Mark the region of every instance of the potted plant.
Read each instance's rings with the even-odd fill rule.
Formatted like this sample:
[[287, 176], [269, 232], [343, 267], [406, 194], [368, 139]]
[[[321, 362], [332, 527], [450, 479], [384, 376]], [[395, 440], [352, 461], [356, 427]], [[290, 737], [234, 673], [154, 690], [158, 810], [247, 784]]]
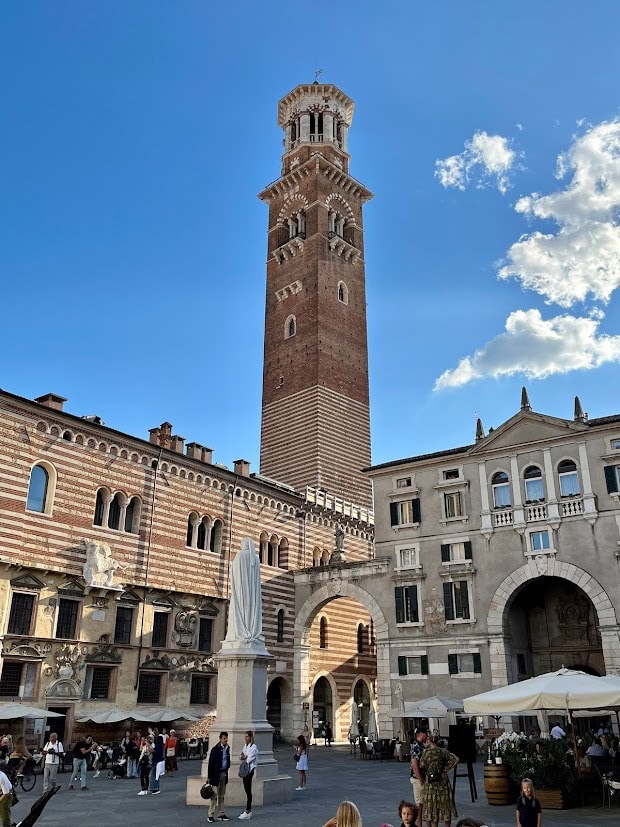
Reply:
[[527, 777], [533, 781], [536, 791], [536, 796], [544, 809], [562, 809], [567, 805], [575, 780], [575, 773], [571, 756], [567, 751], [566, 742], [551, 740], [539, 742], [535, 745], [523, 742], [520, 749], [513, 749], [504, 751], [505, 761], [509, 766], [510, 777], [515, 784], [520, 785], [521, 780]]

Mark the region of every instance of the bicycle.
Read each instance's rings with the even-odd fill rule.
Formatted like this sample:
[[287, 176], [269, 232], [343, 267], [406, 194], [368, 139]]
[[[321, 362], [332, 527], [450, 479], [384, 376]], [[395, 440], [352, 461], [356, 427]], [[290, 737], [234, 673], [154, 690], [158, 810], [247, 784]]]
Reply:
[[34, 771], [35, 763], [32, 759], [27, 759], [22, 773], [18, 775], [15, 771], [19, 761], [12, 760], [16, 762], [11, 766], [7, 766], [7, 774], [14, 789], [17, 789], [19, 785], [24, 792], [30, 792], [34, 787], [36, 783], [36, 776]]

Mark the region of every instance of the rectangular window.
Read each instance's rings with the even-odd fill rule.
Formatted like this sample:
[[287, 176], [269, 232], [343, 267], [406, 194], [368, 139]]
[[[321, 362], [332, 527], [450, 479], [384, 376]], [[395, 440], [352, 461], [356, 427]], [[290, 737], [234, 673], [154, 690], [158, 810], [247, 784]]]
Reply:
[[399, 675], [429, 675], [428, 662], [428, 655], [422, 655], [420, 656], [398, 656], [398, 671]]
[[449, 480], [458, 479], [460, 475], [458, 469], [452, 469], [443, 471], [443, 480]]
[[201, 652], [212, 652], [212, 640], [213, 620], [209, 618], [200, 617], [198, 649]]
[[60, 598], [59, 600], [57, 626], [56, 627], [56, 638], [65, 639], [76, 639], [76, 634], [80, 605], [79, 601], [70, 599]]
[[407, 477], [403, 478], [396, 479], [396, 488], [399, 489], [411, 487], [412, 482], [411, 477]]
[[536, 502], [545, 500], [544, 490], [544, 486], [542, 478], [525, 479], [525, 486], [526, 502]]
[[441, 545], [441, 558], [442, 562], [462, 562], [472, 559], [472, 545], [471, 541], [464, 541]]
[[37, 682], [39, 671], [39, 664], [35, 662], [4, 661], [0, 678], [0, 696], [5, 697], [18, 697], [21, 699], [31, 699], [35, 697], [37, 686]]
[[620, 450], [620, 439], [612, 439], [611, 442], [611, 449], [614, 450]]
[[493, 494], [494, 508], [503, 508], [511, 506], [511, 497], [510, 484], [507, 482], [503, 483], [495, 484], [492, 486]]
[[620, 491], [620, 466], [605, 466], [604, 469], [608, 494], [617, 493]]
[[559, 475], [560, 492], [562, 497], [576, 496], [580, 494], [578, 475], [576, 471], [561, 473]]
[[127, 645], [131, 643], [133, 620], [133, 609], [128, 607], [118, 606], [116, 614], [114, 637], [114, 643], [123, 645]]
[[141, 672], [139, 676], [137, 703], [152, 704], [158, 704], [162, 702], [162, 689], [163, 675], [143, 672]]
[[12, 596], [12, 600], [7, 630], [8, 634], [23, 635], [30, 635], [32, 625], [33, 613], [35, 602], [35, 595], [19, 592], [14, 592]]
[[481, 657], [479, 653], [464, 653], [462, 654], [452, 654], [448, 655], [449, 674], [453, 675], [461, 673], [478, 674], [482, 674], [481, 663]]
[[200, 704], [205, 705], [209, 704], [210, 688], [211, 676], [203, 675], [192, 675], [191, 680], [190, 704]]
[[95, 700], [111, 700], [112, 691], [112, 667], [108, 667], [88, 666], [86, 670], [84, 691], [85, 697]]
[[154, 613], [152, 637], [152, 647], [164, 648], [167, 646], [168, 638], [169, 613], [164, 611], [155, 611]]
[[468, 581], [463, 580], [461, 581], [447, 582], [443, 584], [444, 600], [445, 619], [450, 621], [459, 620], [470, 620], [470, 606], [468, 586]]
[[539, 531], [531, 532], [530, 537], [531, 551], [538, 551], [545, 550], [550, 548], [550, 540], [548, 531], [544, 530], [545, 531]]
[[19, 697], [23, 668], [24, 664], [20, 662], [4, 661], [2, 667], [2, 671], [0, 679], [0, 696], [5, 697]]
[[417, 548], [404, 548], [398, 550], [398, 568], [411, 568], [418, 565], [418, 555]]
[[418, 601], [417, 586], [411, 585], [409, 586], [400, 586], [395, 588], [395, 597], [396, 619], [397, 623], [419, 623]]
[[408, 525], [420, 522], [420, 500], [416, 498], [412, 500], [406, 500], [390, 503], [390, 517], [392, 526], [401, 525]]
[[461, 492], [444, 493], [444, 503], [446, 519], [457, 518], [463, 516], [462, 501]]

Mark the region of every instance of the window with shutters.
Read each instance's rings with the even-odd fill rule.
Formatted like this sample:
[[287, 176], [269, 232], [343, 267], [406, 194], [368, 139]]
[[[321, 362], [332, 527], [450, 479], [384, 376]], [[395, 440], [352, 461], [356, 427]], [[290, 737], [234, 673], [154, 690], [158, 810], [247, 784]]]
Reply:
[[445, 620], [448, 622], [471, 621], [470, 607], [471, 603], [470, 596], [470, 582], [467, 580], [459, 580], [443, 583]]
[[56, 638], [63, 639], [75, 639], [77, 636], [77, 629], [80, 610], [81, 606], [80, 601], [66, 598], [59, 598], [58, 613], [56, 629]]
[[620, 493], [620, 465], [604, 466], [604, 470], [606, 482], [607, 492], [613, 496], [618, 497]]
[[472, 677], [482, 673], [480, 652], [465, 652], [463, 653], [452, 653], [448, 655], [448, 660], [449, 674], [453, 676], [458, 675], [464, 677]]
[[169, 612], [165, 611], [154, 611], [153, 622], [152, 639], [151, 644], [153, 648], [165, 648], [168, 642]]
[[418, 497], [413, 499], [405, 500], [390, 503], [390, 519], [392, 527], [401, 526], [415, 525], [419, 524], [421, 520], [420, 507], [420, 501]]
[[131, 643], [134, 609], [129, 607], [118, 606], [117, 609], [115, 623], [114, 640], [114, 644], [127, 645]]
[[10, 612], [7, 629], [7, 634], [22, 635], [30, 635], [32, 630], [34, 609], [36, 600], [35, 594], [19, 592], [13, 592]]
[[423, 677], [428, 676], [429, 672], [428, 660], [428, 656], [426, 654], [414, 656], [398, 656], [398, 670], [399, 676], [408, 676]]
[[213, 620], [210, 618], [201, 617], [199, 625], [198, 652], [212, 652], [212, 640]]
[[418, 589], [416, 585], [409, 585], [395, 587], [395, 602], [396, 624], [415, 624], [419, 623], [418, 595]]
[[471, 541], [461, 541], [441, 545], [441, 559], [442, 563], [462, 563], [473, 558]]

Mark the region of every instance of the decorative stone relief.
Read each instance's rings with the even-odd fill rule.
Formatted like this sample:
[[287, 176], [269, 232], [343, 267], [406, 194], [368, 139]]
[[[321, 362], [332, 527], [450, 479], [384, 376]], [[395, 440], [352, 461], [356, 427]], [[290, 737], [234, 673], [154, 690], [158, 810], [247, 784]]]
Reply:
[[83, 668], [84, 664], [83, 659], [83, 655], [88, 653], [88, 649], [85, 645], [82, 650], [79, 645], [66, 643], [54, 655], [55, 666], [53, 671], [58, 679], [71, 679], [75, 677], [75, 673]]
[[120, 650], [111, 644], [107, 643], [100, 643], [92, 648], [85, 658], [86, 663], [113, 663], [117, 664], [122, 662], [122, 656]]
[[192, 648], [195, 644], [195, 637], [198, 620], [196, 615], [186, 610], [181, 610], [176, 614], [175, 621], [176, 641], [178, 646], [182, 648]]
[[86, 560], [83, 567], [83, 577], [88, 587], [98, 587], [109, 588], [113, 587], [113, 580], [116, 570], [121, 566], [112, 556], [112, 551], [109, 545], [92, 539], [83, 538], [81, 542], [86, 552]]
[[539, 554], [534, 557], [535, 566], [538, 574], [542, 576], [547, 574], [548, 570], [548, 566], [549, 560], [547, 555]]
[[278, 302], [282, 302], [284, 300], [290, 295], [295, 295], [300, 292], [303, 288], [302, 282], [300, 280], [296, 280], [296, 281], [276, 291], [276, 297]]
[[52, 649], [52, 645], [48, 642], [30, 641], [25, 641], [21, 640], [17, 641], [4, 640], [2, 648], [2, 653], [4, 657], [9, 656], [13, 656], [35, 658], [39, 659], [47, 656]]
[[424, 609], [424, 614], [423, 614], [425, 626], [429, 629], [430, 632], [445, 629], [446, 625], [444, 601], [438, 598], [423, 601]]
[[67, 678], [63, 678], [54, 682], [46, 691], [46, 697], [65, 698], [80, 698], [82, 693], [79, 684], [74, 680]]

